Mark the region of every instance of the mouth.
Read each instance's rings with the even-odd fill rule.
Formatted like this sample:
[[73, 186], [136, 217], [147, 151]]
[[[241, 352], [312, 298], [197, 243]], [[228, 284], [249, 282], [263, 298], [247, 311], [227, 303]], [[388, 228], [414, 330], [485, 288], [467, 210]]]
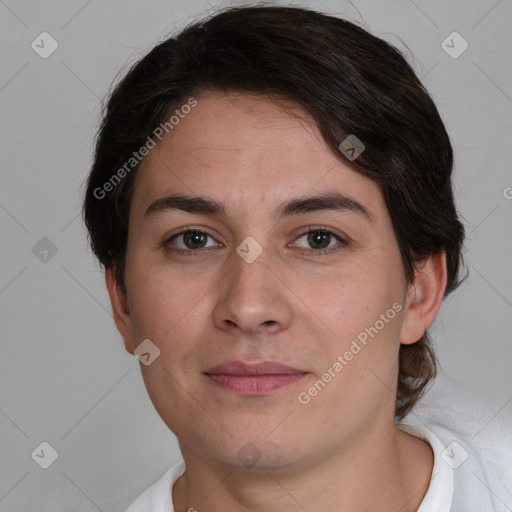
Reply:
[[263, 394], [291, 384], [303, 378], [309, 373], [274, 361], [264, 361], [256, 363], [246, 363], [242, 361], [228, 361], [215, 366], [203, 373], [213, 382], [221, 388], [242, 394]]

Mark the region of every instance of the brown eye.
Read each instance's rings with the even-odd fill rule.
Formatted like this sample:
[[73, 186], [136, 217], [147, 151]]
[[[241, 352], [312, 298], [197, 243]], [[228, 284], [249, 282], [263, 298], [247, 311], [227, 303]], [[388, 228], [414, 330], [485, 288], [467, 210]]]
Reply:
[[203, 249], [208, 247], [212, 247], [212, 245], [207, 245], [208, 238], [212, 239], [211, 235], [203, 231], [197, 230], [188, 230], [177, 234], [170, 238], [166, 243], [166, 245], [175, 245], [179, 250], [187, 251]]
[[327, 248], [331, 240], [331, 234], [327, 232], [323, 231], [312, 231], [307, 234], [307, 240], [310, 245], [314, 248], [318, 248], [322, 249]]
[[310, 249], [310, 252], [319, 256], [337, 251], [348, 245], [346, 241], [328, 229], [316, 228], [305, 232], [297, 238], [297, 241], [305, 238], [305, 244], [296, 242], [296, 245], [304, 249]]
[[202, 248], [205, 246], [208, 235], [204, 233], [197, 231], [191, 231], [183, 234], [183, 241], [186, 247], [192, 249]]

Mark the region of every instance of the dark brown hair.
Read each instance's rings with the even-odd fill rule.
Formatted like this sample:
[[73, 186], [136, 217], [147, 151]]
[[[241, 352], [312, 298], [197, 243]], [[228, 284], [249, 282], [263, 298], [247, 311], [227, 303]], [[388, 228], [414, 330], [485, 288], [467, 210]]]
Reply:
[[[88, 179], [83, 212], [92, 248], [104, 268], [114, 268], [121, 288], [126, 294], [124, 275], [129, 207], [138, 164], [129, 169], [125, 164], [147, 141], [155, 139], [154, 130], [169, 119], [177, 107], [209, 90], [238, 91], [292, 99], [311, 115], [332, 152], [355, 169], [379, 183], [390, 213], [408, 284], [414, 280], [415, 263], [430, 255], [446, 251], [448, 276], [445, 297], [458, 286], [464, 230], [455, 209], [451, 179], [453, 156], [449, 138], [434, 102], [400, 52], [392, 46], [351, 22], [306, 8], [256, 5], [228, 8], [188, 26], [177, 35], [160, 43], [132, 67], [112, 92], [104, 109], [103, 120], [97, 135], [94, 162]], [[426, 332], [418, 342], [400, 347], [398, 384], [395, 416], [400, 420], [412, 409], [438, 370], [430, 336]], [[351, 133], [366, 145], [364, 152], [351, 162], [338, 146]], [[118, 173], [115, 184], [111, 179], [123, 165], [126, 172]]]

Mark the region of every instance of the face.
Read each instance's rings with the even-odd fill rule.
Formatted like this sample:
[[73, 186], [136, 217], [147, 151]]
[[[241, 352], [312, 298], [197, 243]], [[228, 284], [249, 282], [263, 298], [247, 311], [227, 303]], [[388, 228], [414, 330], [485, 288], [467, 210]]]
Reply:
[[[400, 341], [411, 343], [416, 335], [405, 320], [410, 303], [401, 260], [390, 218], [379, 186], [336, 157], [327, 148], [312, 120], [294, 104], [281, 101], [281, 107], [265, 97], [234, 93], [210, 93], [197, 98], [198, 103], [146, 157], [138, 173], [130, 210], [126, 268], [127, 303], [125, 308], [112, 281], [109, 290], [117, 303], [116, 321], [130, 353], [146, 338], [161, 351], [151, 365], [140, 365], [148, 392], [161, 418], [177, 436], [183, 452], [218, 465], [243, 468], [257, 460], [257, 468], [300, 467], [341, 449], [361, 432], [393, 424]], [[232, 360], [248, 364], [242, 368], [225, 367], [214, 373], [213, 367]], [[267, 361], [288, 365], [289, 369], [254, 364]], [[204, 199], [176, 201], [177, 195]]]

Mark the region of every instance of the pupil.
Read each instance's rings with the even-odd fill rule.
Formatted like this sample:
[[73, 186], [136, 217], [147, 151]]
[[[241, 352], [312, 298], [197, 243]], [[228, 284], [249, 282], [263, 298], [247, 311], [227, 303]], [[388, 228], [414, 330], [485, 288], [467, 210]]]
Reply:
[[[200, 244], [200, 246], [204, 245], [205, 239], [204, 241], [205, 236], [203, 233], [197, 232], [190, 232], [185, 234], [185, 243], [188, 247], [190, 241], [190, 245], [199, 244]], [[198, 248], [196, 247], [191, 247], [194, 248]]]
[[327, 233], [320, 231], [316, 231], [318, 232], [312, 232], [309, 237], [309, 241], [313, 247], [316, 243], [317, 244], [321, 245], [320, 249], [321, 248], [328, 246], [329, 242], [329, 238], [331, 236]]

